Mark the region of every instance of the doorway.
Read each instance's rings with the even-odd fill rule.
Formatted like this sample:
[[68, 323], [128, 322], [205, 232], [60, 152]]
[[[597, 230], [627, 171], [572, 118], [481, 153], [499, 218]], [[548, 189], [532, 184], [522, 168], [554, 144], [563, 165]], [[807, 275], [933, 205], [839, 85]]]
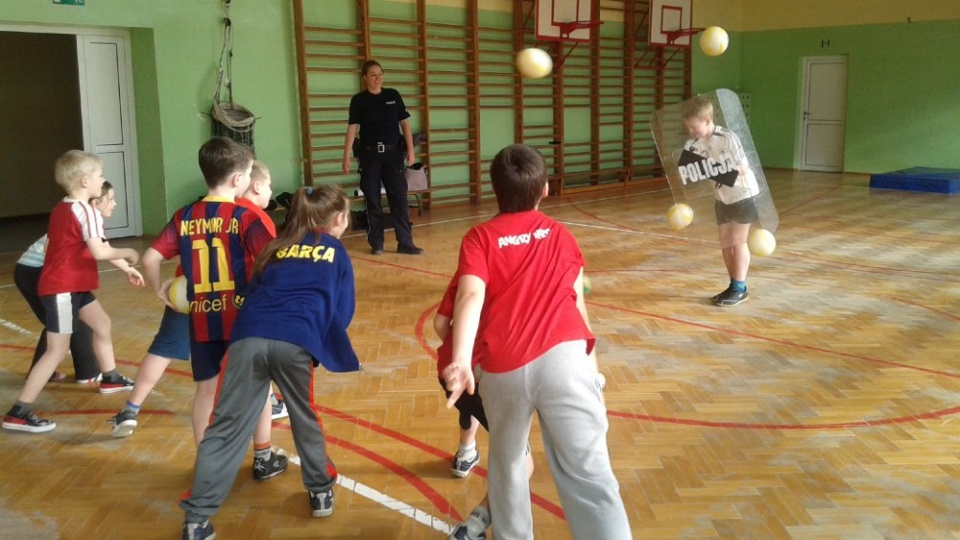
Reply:
[[46, 219], [54, 205], [65, 195], [55, 183], [52, 172], [53, 161], [64, 151], [75, 148], [98, 154], [103, 160], [105, 177], [115, 188], [118, 205], [114, 215], [105, 222], [107, 238], [139, 236], [142, 232], [139, 186], [133, 111], [132, 66], [129, 55], [130, 36], [124, 31], [88, 29], [21, 27], [2, 25], [0, 29], [0, 46], [4, 52], [4, 61], [0, 69], [4, 83], [0, 89], [0, 143], [6, 151], [0, 154], [0, 169], [6, 171], [0, 187], [0, 233], [9, 240], [0, 248], [4, 252], [23, 249], [46, 231]]
[[804, 58], [803, 91], [799, 141], [800, 170], [831, 172], [843, 172], [843, 166], [847, 79], [847, 58], [842, 56]]

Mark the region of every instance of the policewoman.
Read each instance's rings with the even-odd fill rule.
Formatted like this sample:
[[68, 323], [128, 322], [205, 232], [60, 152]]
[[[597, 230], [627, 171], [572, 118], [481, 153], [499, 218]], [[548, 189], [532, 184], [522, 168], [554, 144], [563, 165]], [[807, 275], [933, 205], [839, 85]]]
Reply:
[[364, 196], [368, 224], [367, 239], [373, 255], [382, 255], [384, 246], [384, 225], [381, 201], [381, 185], [385, 192], [393, 218], [398, 253], [417, 255], [424, 251], [414, 245], [407, 201], [407, 186], [404, 174], [405, 167], [415, 162], [411, 129], [409, 123], [410, 116], [397, 89], [383, 87], [383, 68], [376, 60], [367, 60], [362, 67], [362, 76], [366, 89], [351, 98], [343, 158], [343, 173], [350, 173], [351, 149], [359, 161], [360, 187]]

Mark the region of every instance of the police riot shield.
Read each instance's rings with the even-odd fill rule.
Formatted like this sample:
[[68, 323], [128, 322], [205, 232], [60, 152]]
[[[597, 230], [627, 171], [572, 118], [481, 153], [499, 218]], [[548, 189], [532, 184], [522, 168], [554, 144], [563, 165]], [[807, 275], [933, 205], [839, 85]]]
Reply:
[[[773, 233], [777, 229], [779, 218], [737, 94], [725, 88], [670, 105], [655, 112], [651, 121], [651, 128], [664, 170], [676, 204], [687, 204], [692, 210], [693, 218], [688, 225], [680, 230], [690, 238], [713, 240], [717, 238], [718, 215], [726, 222], [732, 218], [744, 223], [751, 223], [751, 229], [761, 227]], [[676, 223], [675, 231], [684, 223]]]

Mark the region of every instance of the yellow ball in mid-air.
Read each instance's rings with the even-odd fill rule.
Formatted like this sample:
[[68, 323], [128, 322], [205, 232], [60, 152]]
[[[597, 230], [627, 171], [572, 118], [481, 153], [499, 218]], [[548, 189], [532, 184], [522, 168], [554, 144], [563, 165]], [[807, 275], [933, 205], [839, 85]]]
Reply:
[[729, 37], [727, 33], [723, 28], [716, 26], [712, 26], [705, 29], [700, 36], [700, 46], [704, 53], [710, 56], [718, 56], [724, 53], [729, 44]]
[[770, 255], [775, 251], [777, 243], [773, 234], [768, 230], [761, 228], [757, 228], [750, 232], [748, 239], [748, 246], [751, 253], [756, 256], [761, 257], [765, 257]]
[[532, 47], [521, 50], [516, 57], [516, 66], [518, 70], [524, 77], [536, 79], [542, 78], [552, 73], [553, 63], [549, 53], [540, 48]]
[[179, 312], [186, 314], [190, 312], [190, 306], [187, 297], [187, 281], [185, 276], [181, 275], [174, 279], [168, 291], [168, 297], [170, 301]]
[[694, 211], [690, 206], [684, 203], [677, 203], [669, 208], [667, 214], [667, 220], [670, 228], [676, 231], [682, 230], [691, 224], [694, 218]]

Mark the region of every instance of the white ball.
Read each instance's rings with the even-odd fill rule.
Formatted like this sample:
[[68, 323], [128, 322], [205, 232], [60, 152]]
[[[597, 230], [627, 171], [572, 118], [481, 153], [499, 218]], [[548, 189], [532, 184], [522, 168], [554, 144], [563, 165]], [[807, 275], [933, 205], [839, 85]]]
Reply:
[[541, 49], [534, 47], [524, 49], [517, 54], [516, 59], [516, 66], [518, 70], [524, 77], [538, 79], [548, 75], [552, 72], [553, 63], [549, 53]]
[[190, 306], [187, 297], [187, 281], [185, 276], [181, 275], [174, 279], [168, 291], [168, 298], [177, 310], [182, 313], [187, 314], [190, 312]]
[[669, 208], [667, 214], [667, 221], [671, 229], [678, 231], [690, 225], [694, 218], [694, 211], [690, 206], [684, 203], [677, 203]]
[[770, 255], [775, 251], [777, 243], [773, 234], [767, 230], [762, 228], [757, 228], [750, 232], [748, 240], [748, 246], [751, 253], [756, 256], [761, 257], [765, 257]]
[[700, 36], [700, 46], [704, 53], [710, 56], [718, 56], [724, 53], [729, 44], [729, 37], [727, 33], [723, 28], [716, 26], [712, 26], [705, 29]]

